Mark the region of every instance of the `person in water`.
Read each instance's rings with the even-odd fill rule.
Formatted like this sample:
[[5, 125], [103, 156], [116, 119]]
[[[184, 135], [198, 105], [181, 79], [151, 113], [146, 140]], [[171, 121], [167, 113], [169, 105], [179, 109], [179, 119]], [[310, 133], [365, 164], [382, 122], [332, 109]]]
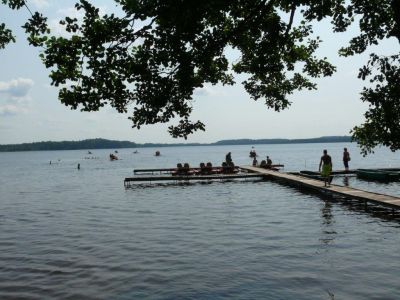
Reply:
[[[319, 172], [321, 172], [321, 176], [324, 178], [324, 182], [325, 186], [330, 185], [332, 179], [330, 175], [332, 171], [332, 160], [330, 154], [329, 156], [326, 149], [323, 150], [323, 155], [321, 158], [319, 166]], [[321, 169], [321, 165], [322, 167], [322, 172]]]
[[350, 161], [350, 154], [347, 149], [348, 148], [344, 148], [343, 157], [343, 163], [346, 171], [349, 171], [349, 166], [348, 162]]

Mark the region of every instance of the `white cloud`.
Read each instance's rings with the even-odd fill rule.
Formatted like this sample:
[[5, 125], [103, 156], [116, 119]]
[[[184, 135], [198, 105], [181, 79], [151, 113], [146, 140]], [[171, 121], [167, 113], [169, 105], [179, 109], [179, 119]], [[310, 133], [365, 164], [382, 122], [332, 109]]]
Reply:
[[197, 96], [215, 96], [220, 94], [217, 91], [211, 87], [206, 86], [202, 88], [196, 88], [194, 91], [194, 95]]
[[19, 100], [23, 99], [28, 96], [27, 95], [29, 91], [34, 84], [33, 80], [28, 78], [19, 78], [6, 82], [1, 82], [0, 80], [0, 95], [3, 94], [14, 100]]
[[27, 112], [27, 104], [30, 99], [29, 95], [29, 91], [34, 84], [33, 80], [26, 78], [19, 78], [5, 82], [0, 82], [0, 116], [10, 116], [18, 114]]
[[10, 104], [6, 105], [0, 106], [0, 116], [12, 116], [21, 113], [25, 113], [26, 111], [26, 109], [24, 107], [20, 107], [16, 105], [11, 105]]

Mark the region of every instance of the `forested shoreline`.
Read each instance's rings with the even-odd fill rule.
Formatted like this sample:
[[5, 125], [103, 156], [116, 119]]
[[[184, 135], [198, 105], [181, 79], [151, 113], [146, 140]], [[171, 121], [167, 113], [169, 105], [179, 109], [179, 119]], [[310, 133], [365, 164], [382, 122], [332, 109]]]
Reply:
[[148, 147], [160, 147], [183, 146], [202, 146], [225, 145], [248, 145], [271, 144], [285, 144], [308, 143], [324, 143], [347, 142], [351, 142], [351, 137], [347, 136], [329, 136], [325, 137], [304, 139], [241, 139], [223, 140], [212, 143], [146, 143], [142, 144], [129, 141], [120, 141], [103, 139], [99, 138], [93, 139], [88, 139], [80, 141], [46, 141], [29, 143], [15, 144], [0, 145], [0, 152], [32, 151], [70, 150], [101, 149], [139, 148]]

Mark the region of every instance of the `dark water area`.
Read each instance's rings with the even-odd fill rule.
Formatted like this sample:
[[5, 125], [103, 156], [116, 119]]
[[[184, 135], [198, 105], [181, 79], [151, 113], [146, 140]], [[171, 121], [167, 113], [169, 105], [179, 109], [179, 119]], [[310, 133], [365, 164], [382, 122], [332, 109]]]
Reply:
[[[118, 149], [118, 161], [109, 161], [108, 156], [113, 150], [69, 151], [0, 153], [0, 299], [329, 299], [400, 299], [400, 223], [394, 219], [378, 217], [361, 209], [357, 209], [269, 181], [245, 181], [183, 184], [139, 185], [129, 189], [123, 187], [123, 178], [133, 176], [133, 168], [174, 167], [178, 161], [197, 165], [202, 161], [219, 165], [230, 150], [234, 161], [237, 165], [250, 164], [249, 152], [251, 146], [184, 147], [152, 149], [138, 149], [139, 153], [133, 154], [134, 149]], [[354, 144], [256, 145], [260, 160], [269, 154], [275, 163], [285, 163], [285, 171], [317, 170], [322, 149], [327, 148], [332, 157], [335, 169], [342, 169], [341, 156], [343, 147], [349, 147], [352, 159], [349, 167], [400, 167], [400, 157], [383, 149], [366, 158], [359, 155]], [[362, 181], [354, 177], [347, 178], [337, 177], [333, 183], [344, 184], [367, 190], [400, 196], [400, 182], [385, 184]], [[156, 149], [161, 151], [161, 157], [153, 156]]]

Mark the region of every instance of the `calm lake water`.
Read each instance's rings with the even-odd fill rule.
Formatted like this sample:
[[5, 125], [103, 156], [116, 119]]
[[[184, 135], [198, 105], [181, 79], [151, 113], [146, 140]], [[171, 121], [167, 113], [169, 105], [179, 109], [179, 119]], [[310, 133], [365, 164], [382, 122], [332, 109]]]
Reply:
[[[138, 149], [139, 154], [133, 154], [134, 149], [117, 149], [120, 160], [109, 162], [108, 155], [114, 150], [92, 150], [92, 155], [83, 150], [69, 151], [0, 153], [0, 299], [329, 299], [400, 299], [400, 222], [392, 219], [379, 217], [369, 212], [334, 202], [268, 181], [256, 181], [201, 183], [178, 185], [140, 185], [130, 189], [124, 189], [123, 178], [133, 176], [133, 168], [174, 167], [178, 161], [197, 165], [202, 161], [219, 165], [229, 150], [236, 165], [251, 164], [248, 155], [251, 146], [178, 147]], [[333, 159], [334, 169], [343, 169], [341, 158], [343, 147], [348, 147], [351, 155], [350, 167], [400, 167], [400, 156], [379, 148], [375, 155], [363, 158], [354, 144], [327, 144], [259, 145], [255, 147], [261, 159], [269, 154], [275, 163], [285, 164], [285, 171], [317, 170], [322, 150], [327, 148]], [[346, 184], [367, 190], [400, 196], [400, 182], [385, 184], [340, 177], [334, 180], [334, 184]], [[153, 157], [156, 150], [161, 150], [161, 157]], [[99, 159], [85, 159], [85, 156], [94, 156]]]

